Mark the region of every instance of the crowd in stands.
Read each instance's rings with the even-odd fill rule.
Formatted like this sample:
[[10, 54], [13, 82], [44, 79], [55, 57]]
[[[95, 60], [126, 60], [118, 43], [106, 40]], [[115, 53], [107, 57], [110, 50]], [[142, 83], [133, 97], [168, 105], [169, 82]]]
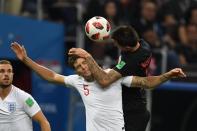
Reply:
[[[156, 69], [161, 62], [162, 54], [157, 53], [163, 49], [165, 49], [167, 57], [167, 69], [178, 67], [191, 64], [197, 64], [197, 4], [195, 1], [187, 0], [167, 0], [163, 1], [155, 0], [107, 0], [103, 1], [97, 0], [89, 1], [86, 7], [86, 11], [84, 17], [84, 21], [86, 21], [90, 18], [96, 15], [101, 15], [108, 19], [112, 26], [112, 29], [120, 25], [130, 25], [134, 27], [139, 34], [141, 38], [145, 39], [150, 45], [153, 49], [153, 56], [151, 65], [152, 69]], [[106, 58], [106, 55], [112, 59], [116, 59], [118, 55], [116, 48], [114, 48], [112, 44], [107, 43], [103, 45], [93, 44], [86, 42], [88, 47], [91, 45], [92, 54], [98, 59]], [[158, 51], [154, 54], [154, 50]]]
[[[85, 22], [89, 19], [94, 16], [103, 16], [110, 22], [113, 29], [120, 25], [130, 25], [134, 27], [139, 34], [141, 38], [146, 40], [149, 43], [153, 50], [158, 50], [154, 53], [151, 65], [152, 69], [156, 68], [160, 62], [157, 62], [162, 59], [162, 55], [158, 56], [159, 52], [165, 49], [167, 56], [167, 69], [193, 64], [197, 64], [197, 2], [194, 0], [43, 0], [44, 19], [58, 22], [64, 24], [67, 28], [67, 34], [76, 35], [75, 27], [78, 25], [84, 26]], [[94, 57], [100, 64], [105, 63], [110, 63], [114, 64], [117, 59], [119, 53], [117, 49], [113, 44], [109, 42], [101, 43], [95, 43], [85, 38], [85, 47]], [[24, 0], [21, 9], [23, 15], [36, 13], [36, 4], [37, 0], [30, 0], [26, 1]], [[61, 3], [81, 4], [83, 8], [83, 12], [81, 14], [81, 20], [77, 19], [77, 11], [72, 8], [68, 8], [68, 6], [61, 6]], [[67, 42], [69, 48], [76, 45], [70, 45]], [[23, 0], [16, 0], [21, 2]]]

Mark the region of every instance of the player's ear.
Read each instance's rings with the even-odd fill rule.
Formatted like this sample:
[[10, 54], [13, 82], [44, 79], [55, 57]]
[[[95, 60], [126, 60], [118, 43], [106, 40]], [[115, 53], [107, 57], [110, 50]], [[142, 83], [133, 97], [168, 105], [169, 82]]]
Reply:
[[109, 40], [109, 41], [113, 43], [118, 42], [116, 40], [110, 37]]
[[128, 46], [125, 47], [124, 46], [122, 50], [127, 51], [132, 51], [133, 48], [132, 48]]
[[12, 72], [12, 77], [14, 77], [14, 72]]
[[126, 45], [125, 49], [133, 49], [131, 47], [127, 46]]

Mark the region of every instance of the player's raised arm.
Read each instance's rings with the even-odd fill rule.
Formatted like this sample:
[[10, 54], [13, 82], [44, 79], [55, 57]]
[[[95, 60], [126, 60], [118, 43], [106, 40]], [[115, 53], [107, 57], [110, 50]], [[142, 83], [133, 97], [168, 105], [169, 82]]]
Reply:
[[129, 85], [127, 84], [131, 83], [130, 86], [131, 87], [138, 87], [136, 88], [141, 87], [147, 89], [151, 89], [155, 88], [161, 84], [173, 78], [186, 77], [186, 76], [182, 70], [183, 69], [178, 68], [175, 68], [168, 72], [158, 76], [153, 76], [143, 77], [135, 76], [131, 77], [127, 77], [123, 80], [123, 84]]
[[64, 76], [61, 75], [45, 67], [38, 64], [28, 57], [25, 49], [24, 46], [22, 46], [16, 42], [15, 42], [11, 44], [11, 48], [16, 55], [19, 60], [21, 61], [34, 71], [38, 74], [44, 79], [50, 82], [58, 83], [60, 84], [64, 84]]
[[110, 70], [109, 72], [105, 72], [96, 62], [92, 56], [87, 52], [84, 50], [80, 48], [74, 48], [70, 49], [68, 54], [71, 55], [76, 55], [80, 57], [85, 58], [91, 72], [98, 83], [103, 87], [107, 87], [111, 84], [117, 80], [122, 77], [121, 74], [114, 70]]

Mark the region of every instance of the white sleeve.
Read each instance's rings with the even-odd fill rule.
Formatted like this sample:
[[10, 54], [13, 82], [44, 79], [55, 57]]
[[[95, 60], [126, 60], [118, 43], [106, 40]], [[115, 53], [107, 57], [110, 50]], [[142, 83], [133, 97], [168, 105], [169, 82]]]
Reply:
[[75, 87], [74, 84], [75, 86], [74, 82], [76, 81], [76, 75], [71, 75], [67, 76], [64, 76], [64, 82], [67, 87]]
[[23, 105], [25, 106], [23, 106], [26, 113], [31, 117], [33, 116], [41, 110], [38, 104], [35, 100], [30, 94], [26, 93], [25, 93], [23, 97]]
[[133, 76], [129, 76], [122, 78], [122, 84], [128, 87], [131, 87], [131, 83], [132, 83]]

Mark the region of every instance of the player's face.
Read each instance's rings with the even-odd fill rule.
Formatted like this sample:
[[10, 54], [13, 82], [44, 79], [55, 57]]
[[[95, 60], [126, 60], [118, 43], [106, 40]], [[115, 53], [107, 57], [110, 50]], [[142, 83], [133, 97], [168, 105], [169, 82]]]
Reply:
[[75, 69], [77, 74], [85, 78], [86, 77], [90, 77], [91, 75], [91, 73], [87, 64], [84, 58], [78, 58], [74, 64]]
[[9, 64], [0, 64], [0, 87], [3, 88], [9, 87], [12, 83], [13, 79], [13, 70], [11, 65]]

